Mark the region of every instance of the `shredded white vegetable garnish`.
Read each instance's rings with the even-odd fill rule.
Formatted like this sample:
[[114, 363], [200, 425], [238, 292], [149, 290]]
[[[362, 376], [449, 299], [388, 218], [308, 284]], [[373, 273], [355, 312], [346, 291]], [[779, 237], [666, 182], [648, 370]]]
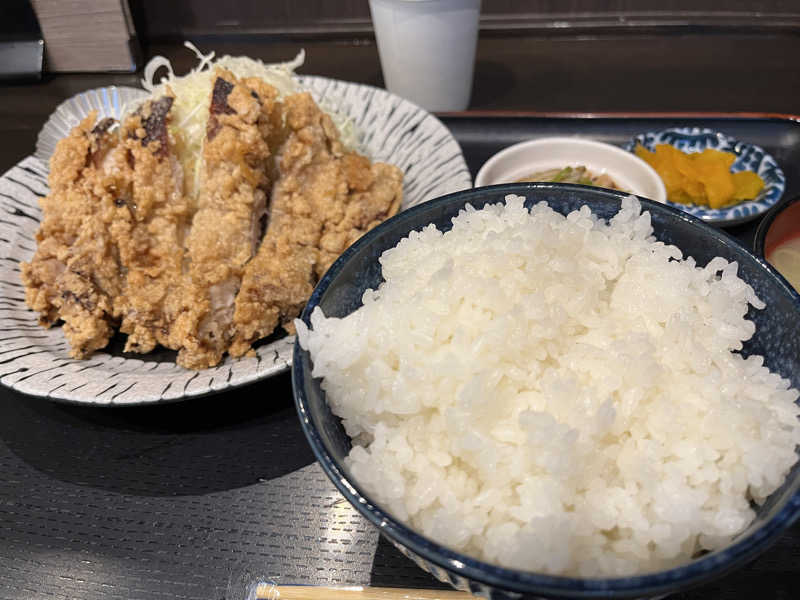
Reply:
[[[170, 128], [177, 145], [178, 152], [183, 158], [184, 167], [192, 176], [186, 178], [190, 194], [198, 189], [203, 144], [205, 138], [206, 124], [214, 75], [213, 67], [218, 66], [229, 71], [239, 78], [257, 77], [276, 88], [280, 98], [305, 90], [295, 76], [295, 70], [305, 62], [305, 51], [301, 50], [294, 59], [286, 62], [266, 64], [260, 60], [242, 56], [236, 57], [226, 55], [216, 59], [214, 51], [204, 55], [191, 41], [183, 44], [196, 55], [200, 63], [186, 75], [176, 76], [169, 60], [162, 56], [153, 57], [145, 67], [141, 86], [154, 97], [162, 96], [169, 88], [175, 97], [172, 109], [172, 124]], [[323, 102], [320, 107], [329, 114], [339, 130], [342, 142], [347, 148], [360, 149], [357, 130], [351, 119], [334, 111]], [[155, 75], [165, 68], [167, 73], [157, 80]]]

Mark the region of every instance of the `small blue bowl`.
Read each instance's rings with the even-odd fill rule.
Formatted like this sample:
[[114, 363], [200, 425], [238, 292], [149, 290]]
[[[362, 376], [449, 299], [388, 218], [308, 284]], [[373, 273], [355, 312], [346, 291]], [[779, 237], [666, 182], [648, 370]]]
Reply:
[[640, 144], [652, 152], [658, 144], [669, 144], [686, 153], [700, 152], [706, 149], [713, 149], [733, 153], [737, 157], [731, 168], [732, 173], [747, 170], [756, 172], [762, 179], [765, 185], [757, 198], [728, 207], [717, 209], [667, 202], [667, 204], [684, 211], [706, 222], [724, 226], [731, 226], [749, 221], [768, 211], [781, 197], [785, 188], [785, 175], [773, 157], [759, 146], [743, 142], [719, 132], [705, 128], [691, 127], [682, 127], [644, 133], [637, 135], [624, 145], [624, 149], [634, 153], [635, 145]]
[[[408, 557], [441, 580], [457, 588], [493, 599], [518, 598], [520, 594], [561, 598], [634, 598], [663, 596], [714, 579], [753, 559], [767, 548], [800, 514], [800, 465], [796, 464], [782, 487], [772, 494], [759, 509], [754, 523], [726, 547], [677, 568], [630, 577], [618, 578], [583, 578], [552, 576], [500, 567], [477, 560], [436, 543], [402, 523], [376, 504], [343, 464], [352, 445], [338, 418], [331, 413], [318, 379], [313, 378], [310, 354], [295, 344], [292, 377], [296, 406], [303, 429], [320, 465], [346, 499]], [[343, 317], [359, 307], [364, 290], [377, 287], [382, 280], [378, 257], [411, 232], [433, 222], [440, 230], [450, 230], [452, 218], [468, 203], [479, 209], [488, 203], [501, 202], [507, 194], [525, 195], [527, 207], [542, 200], [564, 215], [586, 204], [600, 217], [607, 219], [618, 212], [623, 193], [584, 186], [544, 183], [493, 185], [447, 195], [406, 210], [366, 234], [337, 260], [319, 283], [300, 317], [309, 325], [312, 310], [319, 305], [327, 316]], [[750, 310], [748, 316], [757, 325], [757, 333], [745, 344], [743, 354], [763, 354], [767, 367], [790, 379], [794, 387], [800, 386], [800, 298], [766, 262], [754, 256], [728, 235], [677, 209], [641, 198], [643, 209], [650, 211], [656, 238], [677, 246], [703, 266], [716, 255], [739, 263], [739, 274], [767, 304], [767, 310]]]

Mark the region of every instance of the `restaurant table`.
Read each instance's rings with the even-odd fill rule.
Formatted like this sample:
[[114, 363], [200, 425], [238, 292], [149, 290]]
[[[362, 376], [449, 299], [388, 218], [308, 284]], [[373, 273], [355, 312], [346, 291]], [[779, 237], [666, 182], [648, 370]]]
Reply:
[[[66, 404], [20, 395], [0, 385], [0, 599], [60, 598], [103, 599], [243, 599], [246, 584], [258, 580], [303, 584], [445, 587], [405, 558], [343, 499], [316, 464], [295, 413], [288, 371], [256, 383], [220, 394], [163, 405], [109, 408]], [[441, 116], [446, 125], [476, 116], [558, 112], [587, 116], [603, 112], [750, 112], [788, 115], [798, 111], [800, 37], [791, 34], [697, 31], [689, 29], [648, 35], [560, 36], [486, 34], [479, 41], [471, 110], [456, 117]], [[49, 74], [40, 82], [7, 83], [0, 87], [0, 171], [4, 172], [33, 151], [38, 130], [61, 100], [86, 89], [109, 85], [137, 85], [140, 74]], [[286, 60], [304, 46], [309, 56], [300, 72], [382, 86], [378, 57], [373, 40], [327, 39], [279, 42], [249, 38], [246, 42], [195, 40], [201, 48], [232, 54], [243, 53], [269, 61]], [[672, 597], [680, 599], [792, 598], [800, 550], [800, 526], [794, 525], [757, 561], [716, 581]], [[146, 47], [147, 56], [162, 54], [172, 58], [179, 73], [193, 65], [192, 55], [176, 42]], [[474, 147], [460, 139], [473, 177], [480, 163]], [[743, 240], [751, 238], [755, 222], [732, 232]]]

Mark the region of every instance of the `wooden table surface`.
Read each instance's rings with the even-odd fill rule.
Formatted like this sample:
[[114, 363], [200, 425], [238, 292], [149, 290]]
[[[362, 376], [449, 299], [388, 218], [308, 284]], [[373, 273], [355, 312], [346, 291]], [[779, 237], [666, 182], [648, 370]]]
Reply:
[[[486, 35], [479, 40], [471, 111], [644, 112], [712, 112], [800, 113], [800, 36], [683, 30], [647, 36], [542, 37]], [[111, 462], [104, 449], [114, 447], [126, 465], [160, 475], [151, 450], [170, 452], [171, 437], [189, 434], [196, 446], [185, 446], [186, 457], [203, 455], [202, 437], [220, 436], [232, 451], [217, 488], [208, 481], [191, 490], [204, 499], [217, 494], [222, 507], [229, 493], [223, 483], [241, 487], [254, 476], [234, 454], [239, 444], [253, 461], [264, 435], [278, 441], [285, 433], [282, 424], [295, 422], [288, 378], [273, 384], [282, 404], [265, 416], [244, 392], [227, 404], [224, 427], [218, 428], [218, 409], [213, 399], [194, 402], [191, 423], [184, 423], [186, 409], [178, 405], [126, 412], [99, 411], [91, 408], [52, 408], [48, 402], [3, 392], [0, 412], [0, 458], [40, 474], [44, 483], [54, 473], [73, 486], [93, 486], [120, 502], [134, 496], [147, 503], [159, 495], [172, 502], [178, 494], [166, 478], [152, 481], [146, 493], [134, 490], [107, 469]], [[76, 576], [76, 562], [48, 554], [48, 534], [15, 522], [15, 537], [7, 537], [4, 522], [31, 508], [20, 499], [0, 494], [0, 598], [223, 598], [227, 581], [203, 588], [204, 572], [185, 580], [162, 565], [175, 563], [176, 557], [157, 555], [128, 556], [114, 553], [106, 524], [99, 523], [97, 534], [87, 542], [62, 529], [60, 539], [80, 556], [84, 575]], [[41, 82], [4, 83], [0, 88], [0, 172], [4, 172], [33, 151], [39, 129], [60, 102], [83, 90], [110, 85], [137, 85], [141, 74], [63, 74], [45, 76]], [[246, 42], [194, 40], [201, 49], [233, 54], [244, 53], [270, 62], [287, 60], [305, 47], [308, 59], [299, 72], [382, 86], [378, 53], [372, 40], [273, 41], [255, 38]], [[688, 600], [707, 598], [734, 600], [761, 596], [772, 599], [792, 599], [800, 535], [797, 527], [753, 566], [676, 597]], [[89, 447], [81, 457], [97, 469], [98, 479], [86, 481], [80, 465], [71, 465], [56, 455], [42, 456], [37, 435], [67, 457], [74, 449], [79, 433], [97, 435], [99, 451]], [[401, 557], [386, 544], [378, 543], [372, 570], [372, 583], [392, 584]], [[146, 47], [147, 56], [162, 54], [174, 59], [177, 73], [194, 65], [191, 53], [176, 42]], [[294, 469], [314, 463], [307, 449], [289, 458], [280, 474], [290, 478]], [[92, 505], [71, 512], [66, 507], [46, 516], [53, 524], [92, 513]], [[152, 524], [130, 522], [119, 516], [128, 544]], [[225, 531], [210, 524], [202, 531], [215, 536], [230, 534], [235, 546], [237, 531], [249, 531], [247, 523]], [[298, 539], [298, 563], [302, 562], [303, 545], [313, 543], [301, 535]], [[189, 550], [181, 544], [175, 556], [186, 557]], [[181, 535], [162, 522], [168, 536]], [[201, 537], [193, 552], [204, 552]], [[303, 448], [302, 434], [292, 442]], [[27, 546], [28, 533], [38, 541]], [[270, 468], [250, 462], [248, 468]], [[68, 499], [54, 498], [62, 508]], [[408, 563], [409, 574], [419, 570]], [[114, 557], [103, 564], [102, 556]]]

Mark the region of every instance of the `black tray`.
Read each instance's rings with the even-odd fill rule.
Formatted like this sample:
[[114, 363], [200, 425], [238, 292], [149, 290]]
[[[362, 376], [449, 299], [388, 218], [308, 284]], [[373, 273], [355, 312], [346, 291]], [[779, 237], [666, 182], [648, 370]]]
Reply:
[[[72, 406], [21, 396], [0, 385], [0, 599], [62, 598], [101, 599], [244, 599], [247, 584], [259, 579], [287, 583], [429, 587], [444, 587], [401, 555], [344, 501], [314, 461], [295, 415], [288, 373], [224, 394], [170, 405], [114, 408]], [[473, 176], [487, 157], [503, 147], [530, 137], [557, 134], [580, 134], [620, 145], [635, 133], [675, 125], [703, 125], [763, 146], [779, 161], [787, 177], [787, 195], [800, 193], [800, 128], [793, 117], [758, 115], [547, 115], [496, 114], [444, 115], [442, 119], [461, 143]], [[794, 526], [757, 562], [720, 580], [675, 597], [684, 600], [768, 598], [792, 598], [800, 544], [800, 525]], [[749, 245], [756, 221], [729, 230]]]

